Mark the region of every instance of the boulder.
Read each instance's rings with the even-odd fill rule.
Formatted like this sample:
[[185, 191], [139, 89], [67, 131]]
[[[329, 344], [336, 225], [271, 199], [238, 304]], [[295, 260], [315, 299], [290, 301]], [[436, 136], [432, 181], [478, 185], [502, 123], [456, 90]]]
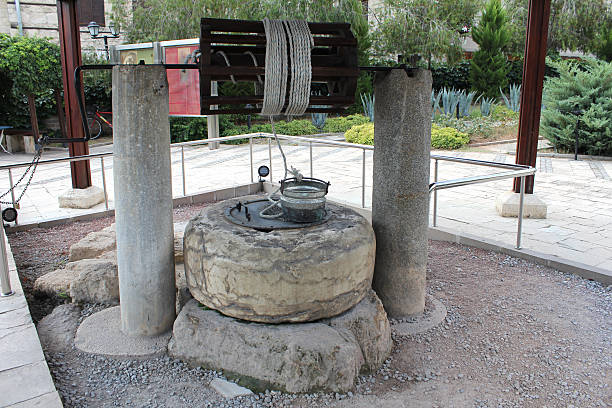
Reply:
[[69, 257], [69, 261], [76, 261], [84, 259], [92, 259], [97, 257], [104, 253], [116, 249], [116, 236], [114, 226], [114, 224], [99, 231], [91, 232], [82, 239], [70, 247]]
[[278, 325], [251, 323], [225, 316], [216, 311], [204, 308], [194, 299], [186, 304], [174, 323], [173, 336], [168, 346], [170, 356], [186, 361], [193, 365], [222, 370], [227, 377], [238, 377], [241, 385], [258, 390], [272, 388], [294, 393], [320, 391], [345, 392], [351, 389], [364, 361], [359, 345], [349, 331], [335, 329], [323, 323], [283, 324]]
[[80, 308], [73, 304], [64, 304], [56, 307], [51, 314], [47, 315], [38, 323], [37, 328], [39, 338], [44, 349], [50, 352], [63, 352], [71, 349], [74, 342], [74, 337], [79, 324]]
[[[330, 220], [323, 224], [304, 228], [282, 229], [264, 232], [234, 224], [224, 216], [225, 210], [239, 202], [235, 199], [225, 201], [207, 207], [187, 225], [184, 236], [184, 260], [186, 277], [191, 294], [203, 304], [226, 315], [242, 319], [266, 323], [299, 322], [313, 321], [342, 313], [361, 301], [371, 286], [374, 267], [375, 239], [372, 227], [366, 219], [351, 209], [329, 203], [326, 208], [331, 214]], [[255, 197], [242, 197], [242, 201]]]
[[69, 267], [70, 263], [64, 268], [55, 270], [39, 277], [35, 281], [33, 289], [34, 293], [53, 297], [63, 293], [68, 294], [70, 290], [70, 285], [74, 279], [78, 278], [78, 271]]
[[185, 229], [188, 223], [189, 222], [180, 222], [174, 223], [174, 245], [175, 263], [184, 263], [183, 248], [183, 240]]
[[374, 291], [370, 290], [368, 294], [362, 301], [352, 308], [340, 315], [330, 319], [322, 320], [321, 322], [329, 325], [333, 328], [340, 330], [342, 329], [350, 331], [355, 338], [361, 349], [365, 362], [361, 369], [361, 373], [372, 373], [378, 370], [391, 353], [392, 343], [390, 324], [383, 306], [381, 302]]
[[119, 285], [117, 267], [116, 261], [109, 259], [85, 259], [76, 262], [72, 262], [67, 265], [67, 268], [73, 268], [78, 271], [78, 276], [72, 282], [70, 286], [70, 295], [73, 302], [82, 303], [105, 303], [114, 304], [119, 302]]

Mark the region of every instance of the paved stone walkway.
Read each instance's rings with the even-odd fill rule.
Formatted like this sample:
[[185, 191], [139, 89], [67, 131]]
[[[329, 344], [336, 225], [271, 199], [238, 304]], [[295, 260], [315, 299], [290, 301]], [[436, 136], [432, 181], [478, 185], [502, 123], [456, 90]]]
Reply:
[[[568, 159], [542, 156], [538, 157], [535, 192], [548, 206], [548, 218], [542, 220], [526, 219], [523, 224], [523, 247], [612, 271], [612, 161], [576, 161]], [[511, 189], [512, 180], [502, 180], [493, 182], [460, 187], [438, 192], [438, 225], [444, 227], [513, 245], [516, 241], [517, 219], [499, 217], [495, 210], [495, 198], [504, 191]], [[251, 182], [249, 144], [237, 146], [223, 145], [217, 150], [209, 150], [207, 146], [189, 147], [184, 150], [187, 194], [230, 187]], [[330, 198], [361, 206], [362, 150], [344, 147], [313, 145], [313, 176], [331, 181]], [[57, 195], [71, 187], [68, 163], [39, 166], [32, 183], [21, 203], [18, 221], [22, 224], [105, 209], [102, 203], [91, 210], [59, 209]], [[515, 162], [506, 145], [497, 145], [472, 151], [434, 153], [491, 161]], [[439, 179], [444, 180], [495, 172], [500, 170], [447, 162], [439, 162]], [[288, 164], [300, 169], [309, 176], [309, 144], [284, 144]], [[174, 197], [182, 196], [181, 149], [172, 149]], [[258, 165], [268, 164], [268, 143], [260, 140], [253, 145], [254, 179]], [[371, 206], [372, 176], [372, 151], [366, 151], [366, 207]], [[106, 158], [105, 171], [110, 207], [113, 208], [113, 185], [112, 158]], [[279, 180], [282, 176], [282, 158], [273, 144], [272, 180]], [[93, 184], [102, 188], [100, 159], [91, 161]], [[28, 161], [32, 156], [1, 154], [0, 164]], [[0, 184], [3, 193], [9, 187], [8, 174], [0, 171]], [[65, 152], [46, 152], [43, 158], [64, 157]], [[92, 148], [92, 154], [110, 150], [111, 146]], [[12, 174], [16, 181], [24, 170], [19, 168]]]

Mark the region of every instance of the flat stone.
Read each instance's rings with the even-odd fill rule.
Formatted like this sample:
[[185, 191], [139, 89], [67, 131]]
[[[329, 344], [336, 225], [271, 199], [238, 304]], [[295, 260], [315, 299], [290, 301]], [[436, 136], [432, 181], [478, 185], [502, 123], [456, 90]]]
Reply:
[[0, 349], [2, 352], [0, 360], [0, 371], [7, 370], [27, 364], [31, 364], [40, 361], [44, 361], [44, 356], [42, 351], [34, 324], [31, 323], [26, 325], [8, 329], [0, 329]]
[[84, 189], [70, 189], [61, 194], [58, 198], [60, 208], [68, 208], [87, 209], [105, 201], [104, 191], [100, 188], [95, 186], [91, 186]]
[[340, 330], [344, 329], [352, 333], [360, 347], [365, 361], [361, 368], [361, 372], [366, 373], [372, 373], [379, 369], [390, 354], [392, 346], [391, 330], [387, 315], [381, 302], [374, 291], [370, 290], [365, 298], [354, 307], [340, 315], [332, 318], [321, 321], [321, 322], [329, 325], [333, 328]]
[[75, 347], [80, 350], [86, 353], [125, 357], [156, 355], [160, 355], [165, 352], [171, 332], [156, 336], [127, 336], [121, 330], [121, 315], [120, 306], [115, 306], [103, 310], [90, 316], [83, 321], [77, 330], [75, 340]]
[[251, 323], [225, 316], [216, 311], [204, 308], [194, 299], [187, 303], [174, 323], [173, 336], [168, 346], [169, 355], [194, 365], [223, 371], [228, 378], [239, 378], [239, 383], [252, 389], [263, 390], [271, 388], [297, 393], [318, 391], [345, 392], [353, 387], [355, 378], [364, 362], [360, 347], [350, 332], [335, 329], [323, 323], [286, 324], [278, 325]]
[[61, 400], [57, 391], [47, 393], [37, 397], [18, 403], [9, 406], [8, 408], [62, 408], [63, 406]]
[[70, 289], [70, 296], [73, 302], [82, 303], [107, 303], [114, 304], [119, 302], [119, 284], [117, 268], [117, 262], [111, 259], [84, 259], [79, 261], [69, 263], [66, 267], [78, 271], [78, 276], [71, 282]]
[[[44, 358], [42, 360], [31, 364], [26, 364], [12, 369], [0, 371], [0, 407], [11, 406], [12, 404], [25, 403], [29, 400], [51, 393], [56, 392], [55, 387]], [[61, 407], [61, 405], [42, 405], [46, 408], [50, 408]], [[2, 349], [4, 357], [4, 349]]]
[[70, 247], [69, 257], [69, 261], [77, 261], [83, 259], [92, 259], [116, 248], [116, 237], [114, 224], [99, 231], [91, 232], [82, 239]]
[[[239, 200], [232, 199], [206, 207], [197, 217], [190, 221], [185, 231], [184, 240], [185, 272], [191, 294], [203, 304], [230, 316], [253, 321], [271, 323], [312, 321], [340, 314], [361, 301], [371, 286], [374, 265], [375, 245], [374, 231], [368, 221], [353, 210], [329, 202], [326, 207], [332, 214], [329, 221], [321, 225], [304, 228], [276, 230], [267, 233], [233, 224], [224, 217], [224, 210], [236, 204]], [[242, 201], [256, 197], [242, 197]]]
[[404, 336], [416, 335], [427, 331], [443, 322], [447, 314], [447, 310], [443, 303], [436, 299], [428, 295], [427, 298], [427, 303], [431, 305], [432, 310], [428, 311], [422, 315], [411, 318], [409, 322], [405, 322], [394, 324], [392, 327], [395, 333]]
[[[509, 191], [501, 194], [496, 200], [496, 212], [503, 217], [518, 217], [520, 197], [520, 194]], [[528, 218], [545, 219], [547, 216], [547, 204], [545, 203], [534, 194], [525, 194], [524, 197], [523, 214], [523, 218]]]
[[33, 292], [40, 294], [43, 294], [47, 296], [54, 297], [60, 294], [69, 294], [71, 282], [78, 277], [78, 270], [67, 267], [66, 268], [58, 269], [41, 276], [34, 282]]
[[73, 304], [64, 304], [56, 307], [51, 313], [40, 320], [37, 326], [37, 331], [41, 344], [45, 350], [53, 352], [62, 352], [72, 348], [76, 331], [78, 327], [80, 314], [80, 308]]
[[212, 388], [218, 393], [227, 399], [237, 398], [235, 397], [250, 395], [254, 393], [247, 388], [239, 386], [235, 383], [227, 381], [217, 378], [216, 378], [211, 381], [210, 386]]

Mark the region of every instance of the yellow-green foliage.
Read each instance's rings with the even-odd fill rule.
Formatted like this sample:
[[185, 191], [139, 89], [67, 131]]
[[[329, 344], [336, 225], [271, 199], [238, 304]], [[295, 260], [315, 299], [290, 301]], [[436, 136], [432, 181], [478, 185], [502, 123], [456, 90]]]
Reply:
[[363, 124], [354, 126], [345, 132], [345, 138], [347, 142], [359, 144], [373, 145], [374, 139], [374, 123], [370, 122]]
[[[450, 127], [441, 127], [435, 124], [432, 125], [431, 140], [431, 144], [432, 148], [441, 149], [457, 149], [469, 143], [469, 136], [465, 133], [461, 132], [454, 128]], [[374, 139], [374, 123], [369, 122], [364, 124], [355, 126], [345, 132], [345, 138], [347, 142], [361, 144], [373, 145]]]
[[431, 147], [438, 149], [457, 149], [469, 143], [469, 137], [466, 133], [460, 132], [456, 129], [451, 127], [440, 127], [434, 124], [433, 123], [431, 134]]
[[345, 132], [350, 129], [354, 126], [363, 124], [369, 122], [369, 118], [365, 117], [364, 115], [358, 114], [354, 114], [344, 117], [328, 118], [324, 127], [324, 132], [334, 133], [339, 132]]
[[511, 120], [515, 120], [519, 118], [519, 112], [515, 112], [505, 106], [497, 105], [493, 107], [491, 112], [491, 116], [494, 120], [501, 121]]

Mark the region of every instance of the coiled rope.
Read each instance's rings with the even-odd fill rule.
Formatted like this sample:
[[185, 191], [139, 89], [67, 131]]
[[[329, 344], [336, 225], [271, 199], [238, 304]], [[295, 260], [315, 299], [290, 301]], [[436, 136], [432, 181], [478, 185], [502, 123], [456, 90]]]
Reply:
[[[275, 130], [273, 116], [283, 113], [286, 98], [288, 102], [284, 112], [288, 116], [301, 115], [308, 109], [312, 76], [311, 51], [314, 46], [314, 41], [307, 22], [300, 20], [271, 20], [266, 18], [263, 21], [266, 38], [264, 97], [261, 114], [269, 117], [275, 139], [283, 160], [284, 170], [284, 178], [286, 179], [289, 172], [285, 155]], [[279, 188], [267, 196], [272, 204], [261, 211], [260, 216], [264, 218], [278, 218], [282, 213], [270, 214], [266, 213], [281, 204], [271, 197], [281, 189]], [[302, 176], [298, 170], [292, 167], [291, 173], [297, 178], [301, 180]], [[291, 68], [291, 78], [289, 86], [289, 94], [287, 97], [287, 83], [289, 75], [289, 61]]]

